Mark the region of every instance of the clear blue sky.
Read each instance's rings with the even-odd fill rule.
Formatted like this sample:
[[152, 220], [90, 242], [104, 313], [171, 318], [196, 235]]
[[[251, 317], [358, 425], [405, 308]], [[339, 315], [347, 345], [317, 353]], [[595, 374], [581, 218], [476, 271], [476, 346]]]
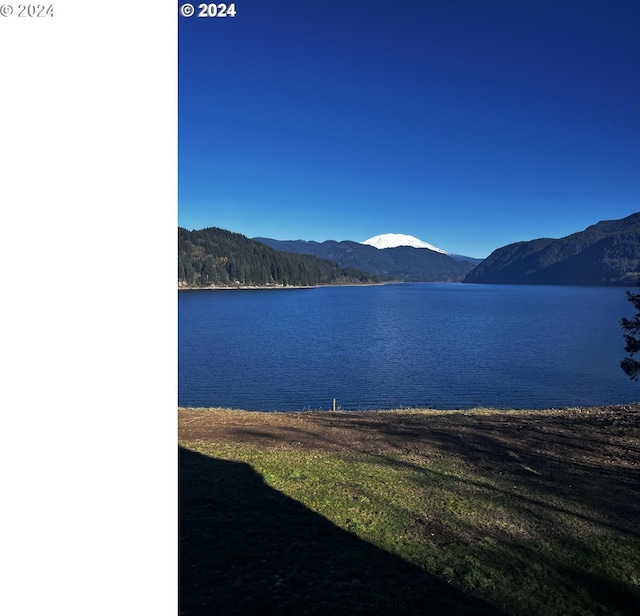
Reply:
[[178, 224], [192, 230], [214, 225], [247, 235], [287, 239], [360, 241], [384, 232], [408, 233], [453, 252], [482, 258], [498, 247], [515, 241], [568, 235], [600, 220], [622, 218], [639, 209], [639, 3], [635, 0], [353, 0], [313, 2], [294, 0], [240, 0], [235, 18], [217, 19], [179, 18]]

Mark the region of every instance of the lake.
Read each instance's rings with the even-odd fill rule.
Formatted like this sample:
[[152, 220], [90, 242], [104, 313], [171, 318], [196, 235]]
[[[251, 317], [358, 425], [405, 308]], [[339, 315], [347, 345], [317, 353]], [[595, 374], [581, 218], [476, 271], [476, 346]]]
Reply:
[[630, 381], [618, 364], [625, 356], [620, 317], [633, 317], [634, 309], [620, 288], [407, 283], [377, 286], [325, 287], [310, 289], [207, 290], [181, 291], [178, 295], [178, 404], [182, 406], [242, 408], [248, 410], [279, 411], [330, 409], [334, 398], [338, 407], [345, 410], [408, 408], [466, 409], [478, 406], [500, 408], [538, 408], [628, 403], [640, 399], [640, 383]]

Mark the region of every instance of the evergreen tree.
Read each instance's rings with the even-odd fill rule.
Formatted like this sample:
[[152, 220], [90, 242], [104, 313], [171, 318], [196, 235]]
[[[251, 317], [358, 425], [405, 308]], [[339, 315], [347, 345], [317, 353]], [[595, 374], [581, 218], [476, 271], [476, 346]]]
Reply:
[[[626, 342], [625, 351], [630, 355], [621, 361], [621, 367], [626, 374], [633, 380], [637, 380], [640, 372], [640, 361], [634, 358], [635, 353], [640, 353], [640, 293], [632, 293], [627, 290], [626, 293], [628, 299], [633, 305], [637, 311], [633, 319], [621, 318], [621, 325], [625, 332], [624, 337]], [[640, 286], [640, 275], [637, 282]]]
[[375, 281], [376, 277], [354, 270], [347, 274], [335, 263], [308, 255], [281, 252], [239, 234], [212, 227], [198, 231], [189, 231], [182, 228], [178, 228], [178, 281], [182, 284], [207, 287], [213, 286], [258, 285], [312, 285], [346, 280]]

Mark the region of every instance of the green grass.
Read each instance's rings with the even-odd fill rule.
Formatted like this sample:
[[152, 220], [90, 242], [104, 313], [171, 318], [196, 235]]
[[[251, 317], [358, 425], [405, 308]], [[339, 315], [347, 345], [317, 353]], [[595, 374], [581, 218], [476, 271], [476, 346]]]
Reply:
[[[637, 518], [638, 481], [625, 483], [625, 469], [612, 468], [610, 476], [587, 465], [567, 464], [551, 460], [539, 467], [474, 465], [455, 453], [431, 455], [399, 450], [381, 453], [336, 452], [294, 447], [260, 447], [248, 444], [217, 443], [204, 440], [182, 443], [185, 448], [211, 459], [248, 464], [274, 492], [287, 496], [361, 540], [397, 556], [461, 592], [507, 614], [560, 615], [640, 614], [640, 522]], [[295, 604], [297, 589], [288, 588], [290, 606]], [[638, 469], [628, 469], [637, 478]], [[380, 603], [380, 613], [389, 607]], [[237, 555], [232, 543], [229, 552]], [[363, 597], [355, 597], [353, 607]]]

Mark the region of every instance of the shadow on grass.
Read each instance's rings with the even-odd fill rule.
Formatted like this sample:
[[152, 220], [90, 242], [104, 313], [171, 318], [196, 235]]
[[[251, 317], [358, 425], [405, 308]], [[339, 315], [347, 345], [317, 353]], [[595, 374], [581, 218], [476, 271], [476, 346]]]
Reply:
[[180, 615], [213, 614], [219, 615], [242, 614], [499, 614], [496, 610], [484, 602], [472, 598], [399, 558], [365, 542], [290, 498], [269, 487], [249, 465], [210, 458], [180, 447], [179, 451], [180, 589]]
[[[443, 536], [448, 545], [464, 543], [469, 557], [506, 575], [532, 569], [544, 589], [545, 580], [566, 588], [567, 606], [552, 611], [543, 595], [533, 593], [528, 603], [510, 603], [506, 597], [501, 605], [511, 613], [577, 613], [575, 605], [590, 605], [591, 613], [640, 614], [640, 594], [637, 587], [637, 567], [633, 565], [640, 535], [640, 449], [624, 438], [637, 433], [637, 423], [632, 419], [588, 416], [565, 426], [560, 418], [504, 420], [499, 416], [484, 418], [477, 425], [473, 418], [453, 417], [448, 424], [445, 418], [435, 417], [426, 422], [419, 417], [397, 416], [392, 423], [372, 417], [345, 418], [341, 425], [363, 435], [367, 429], [370, 440], [358, 442], [360, 447], [375, 443], [373, 450], [366, 453], [381, 464], [410, 470], [425, 478], [416, 482], [416, 489], [430, 490], [434, 484], [446, 486], [448, 491], [482, 504], [496, 505], [509, 515], [509, 519], [523, 524], [522, 535], [467, 522], [460, 516], [456, 529], [432, 528], [426, 522], [425, 532]], [[395, 454], [399, 452], [416, 456], [438, 452], [470, 463], [479, 479], [424, 470], [421, 464]], [[332, 418], [319, 417], [319, 423], [331, 424]], [[490, 537], [494, 542], [482, 542], [483, 537]]]
[[[609, 417], [583, 417], [564, 426], [562, 418], [507, 418], [497, 414], [493, 417], [476, 418], [460, 416], [429, 418], [428, 422], [419, 416], [397, 416], [390, 422], [375, 416], [340, 417], [341, 427], [359, 434], [368, 434], [381, 450], [368, 453], [390, 464], [419, 470], [421, 466], [387, 457], [389, 452], [422, 453], [442, 452], [470, 463], [481, 473], [495, 481], [495, 487], [477, 485], [495, 493], [501, 492], [510, 499], [510, 506], [519, 501], [528, 506], [537, 505], [545, 512], [570, 514], [602, 529], [614, 530], [631, 538], [640, 538], [638, 523], [640, 516], [640, 450], [619, 438], [636, 430], [636, 423], [625, 424], [623, 418], [617, 431], [612, 431]], [[331, 417], [318, 416], [318, 423], [331, 425]], [[528, 497], [514, 490], [511, 486], [526, 488]]]

